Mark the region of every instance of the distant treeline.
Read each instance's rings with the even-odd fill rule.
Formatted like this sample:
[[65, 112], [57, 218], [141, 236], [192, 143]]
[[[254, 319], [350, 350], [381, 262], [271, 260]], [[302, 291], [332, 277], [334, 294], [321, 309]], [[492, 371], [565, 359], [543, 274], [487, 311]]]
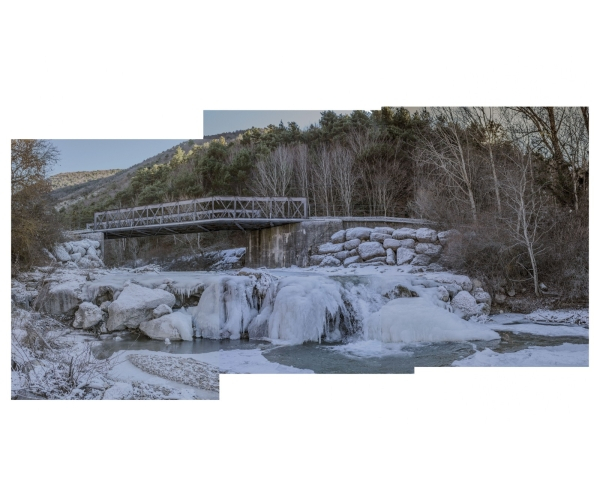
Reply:
[[104, 178], [111, 176], [122, 170], [119, 169], [109, 169], [107, 170], [83, 171], [62, 173], [50, 176], [49, 180], [51, 184], [52, 190], [83, 184], [87, 182]]

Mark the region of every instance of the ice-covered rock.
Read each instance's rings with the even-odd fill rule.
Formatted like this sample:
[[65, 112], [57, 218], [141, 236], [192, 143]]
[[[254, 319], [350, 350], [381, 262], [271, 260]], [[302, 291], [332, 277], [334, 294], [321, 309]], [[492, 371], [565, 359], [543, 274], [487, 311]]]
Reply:
[[383, 247], [379, 242], [363, 242], [358, 248], [358, 252], [363, 260], [367, 261], [376, 257], [386, 257], [386, 252]]
[[448, 290], [443, 286], [438, 286], [436, 292], [436, 297], [442, 301], [447, 302], [449, 301], [450, 297]]
[[358, 249], [357, 248], [350, 250], [348, 253], [348, 257], [354, 257], [358, 255]]
[[309, 259], [309, 265], [318, 265], [324, 260], [325, 256], [326, 255], [312, 255]]
[[396, 255], [394, 250], [390, 248], [387, 248], [386, 251], [386, 264], [391, 265], [395, 265], [396, 263]]
[[344, 244], [342, 243], [336, 244], [330, 243], [326, 243], [321, 245], [318, 247], [318, 252], [320, 255], [324, 255], [336, 253], [344, 250]]
[[343, 262], [349, 255], [349, 251], [345, 250], [334, 254], [334, 255], [337, 259]]
[[475, 315], [481, 314], [481, 309], [477, 303], [474, 297], [468, 292], [463, 290], [459, 292], [456, 296], [454, 296], [451, 302], [451, 306], [453, 307], [455, 312], [464, 319], [467, 319]]
[[122, 382], [117, 382], [106, 390], [103, 396], [103, 400], [127, 400], [133, 398], [133, 387], [130, 383]]
[[428, 256], [423, 254], [419, 254], [414, 257], [414, 258], [411, 263], [412, 265], [419, 266], [426, 266], [430, 264], [432, 259]]
[[346, 241], [344, 244], [344, 249], [349, 251], [355, 249], [360, 245], [361, 241], [361, 240], [357, 238]]
[[385, 240], [384, 238], [383, 245], [384, 249], [391, 249], [395, 251], [396, 250], [400, 247], [401, 247], [401, 243], [402, 241], [390, 238], [386, 238]]
[[93, 258], [91, 257], [97, 257], [97, 253], [95, 247], [91, 246], [87, 249], [87, 251], [86, 255], [91, 259]]
[[479, 303], [488, 304], [486, 305], [491, 305], [491, 298], [490, 294], [486, 292], [482, 289], [478, 288], [473, 291], [473, 298], [474, 296], [476, 302]]
[[373, 230], [373, 232], [380, 233], [388, 235], [392, 235], [394, 231], [395, 230], [389, 227], [375, 227]]
[[399, 240], [408, 239], [412, 239], [416, 238], [416, 231], [415, 229], [405, 228], [395, 230], [392, 234], [392, 238]]
[[397, 265], [402, 265], [410, 263], [415, 257], [416, 254], [414, 250], [401, 247], [397, 250]]
[[357, 256], [351, 256], [345, 259], [344, 262], [344, 267], [348, 267], [351, 264], [356, 264], [362, 262], [362, 260], [360, 256], [356, 255]]
[[341, 265], [341, 263], [339, 259], [333, 256], [329, 255], [327, 255], [319, 265], [319, 267], [337, 267]]
[[344, 243], [346, 239], [346, 231], [344, 230], [340, 230], [332, 235], [331, 238], [331, 242], [334, 244]]
[[[440, 283], [447, 284], [456, 284], [461, 287], [462, 290], [469, 292], [473, 290], [473, 285], [471, 279], [467, 276], [463, 275], [446, 273], [441, 275], [436, 275], [434, 280]], [[450, 291], [447, 285], [448, 290]]]
[[71, 261], [71, 258], [69, 252], [64, 246], [63, 244], [57, 244], [54, 249], [54, 253], [57, 259], [62, 262], [66, 262]]
[[54, 316], [69, 314], [73, 314], [82, 301], [80, 294], [81, 287], [85, 282], [85, 277], [74, 275], [69, 278], [62, 279], [58, 281], [51, 281], [45, 284], [35, 301], [35, 307]]
[[430, 243], [418, 243], [415, 248], [415, 252], [418, 254], [424, 254], [431, 257], [435, 257], [439, 256], [442, 250], [442, 245], [437, 245]]
[[353, 239], [369, 240], [372, 229], [364, 227], [357, 227], [355, 228], [351, 228], [346, 231], [346, 241], [349, 241]]
[[418, 242], [432, 243], [436, 242], [438, 236], [436, 231], [432, 229], [428, 228], [421, 228], [416, 231], [416, 238]]
[[81, 259], [82, 255], [78, 252], [73, 252], [70, 256], [72, 261], [76, 263]]
[[153, 315], [153, 310], [161, 304], [165, 304], [171, 307], [175, 304], [175, 296], [169, 292], [159, 289], [151, 289], [135, 284], [128, 284], [122, 291], [117, 299], [108, 308], [109, 317], [107, 323], [107, 329], [110, 331], [122, 330], [126, 328], [137, 328], [140, 323], [152, 319]]
[[172, 313], [164, 315], [156, 319], [142, 322], [138, 327], [142, 332], [152, 339], [161, 340], [169, 339], [172, 341], [182, 340], [187, 341], [193, 341], [192, 316], [182, 311], [177, 311]]
[[100, 304], [100, 309], [104, 312], [108, 312], [108, 308], [112, 302], [113, 301], [105, 301]]
[[161, 304], [155, 308], [152, 313], [154, 318], [159, 318], [165, 315], [173, 313], [171, 307], [166, 304]]
[[498, 334], [482, 325], [466, 321], [434, 304], [429, 298], [419, 297], [394, 299], [370, 316], [364, 324], [365, 339], [379, 340], [385, 343], [401, 343], [455, 341], [478, 340], [489, 340], [500, 339]]
[[103, 313], [101, 309], [93, 303], [88, 302], [84, 302], [79, 305], [78, 311], [75, 314], [75, 318], [73, 324], [74, 328], [80, 328], [87, 329], [96, 325], [102, 321], [103, 317]]
[[387, 234], [383, 233], [378, 233], [373, 231], [370, 235], [370, 241], [375, 242], [382, 244], [384, 241], [388, 236]]
[[416, 245], [416, 243], [414, 239], [412, 239], [408, 238], [410, 239], [405, 239], [399, 240], [400, 244], [400, 247], [408, 249], [414, 249]]

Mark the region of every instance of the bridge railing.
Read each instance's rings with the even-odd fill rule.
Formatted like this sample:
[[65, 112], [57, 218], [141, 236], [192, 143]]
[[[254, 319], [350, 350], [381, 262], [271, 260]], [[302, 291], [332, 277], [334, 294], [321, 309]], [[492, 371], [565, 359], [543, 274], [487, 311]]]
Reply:
[[88, 229], [99, 230], [140, 227], [154, 225], [178, 224], [192, 222], [198, 222], [219, 219], [295, 219], [302, 220], [308, 217], [306, 198], [276, 197], [210, 197], [183, 201], [135, 207], [94, 213], [94, 224], [88, 224]]

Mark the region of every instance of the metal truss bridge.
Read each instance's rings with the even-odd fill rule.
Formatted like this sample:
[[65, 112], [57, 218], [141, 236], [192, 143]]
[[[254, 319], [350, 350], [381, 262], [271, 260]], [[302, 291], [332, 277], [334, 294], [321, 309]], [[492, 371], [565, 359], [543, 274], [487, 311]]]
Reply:
[[103, 233], [106, 239], [192, 233], [225, 230], [255, 230], [307, 220], [307, 202], [305, 198], [263, 197], [211, 197], [191, 200], [121, 209], [95, 213], [93, 224], [87, 224], [87, 229]]

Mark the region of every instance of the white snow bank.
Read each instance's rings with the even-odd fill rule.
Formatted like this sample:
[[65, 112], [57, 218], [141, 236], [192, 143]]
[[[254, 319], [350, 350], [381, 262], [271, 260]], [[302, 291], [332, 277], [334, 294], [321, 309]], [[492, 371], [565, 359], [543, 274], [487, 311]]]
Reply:
[[481, 351], [477, 351], [472, 355], [463, 359], [453, 362], [451, 366], [468, 366], [477, 367], [484, 366], [489, 367], [493, 366], [508, 367], [585, 367], [589, 366], [589, 344], [577, 344], [565, 343], [559, 346], [555, 346], [543, 347], [535, 346], [513, 353], [497, 353], [488, 348]]
[[314, 373], [312, 370], [302, 369], [271, 362], [266, 359], [261, 353], [261, 349], [255, 348], [256, 349], [246, 350], [239, 349], [226, 351], [222, 350], [216, 352], [193, 355], [199, 360], [219, 367], [221, 372], [229, 373], [250, 374], [284, 374], [307, 373]]
[[486, 340], [500, 339], [499, 334], [479, 324], [468, 322], [449, 312], [433, 304], [429, 298], [399, 298], [391, 301], [369, 317], [364, 326], [364, 338], [379, 340], [385, 343], [437, 342], [448, 341]]

